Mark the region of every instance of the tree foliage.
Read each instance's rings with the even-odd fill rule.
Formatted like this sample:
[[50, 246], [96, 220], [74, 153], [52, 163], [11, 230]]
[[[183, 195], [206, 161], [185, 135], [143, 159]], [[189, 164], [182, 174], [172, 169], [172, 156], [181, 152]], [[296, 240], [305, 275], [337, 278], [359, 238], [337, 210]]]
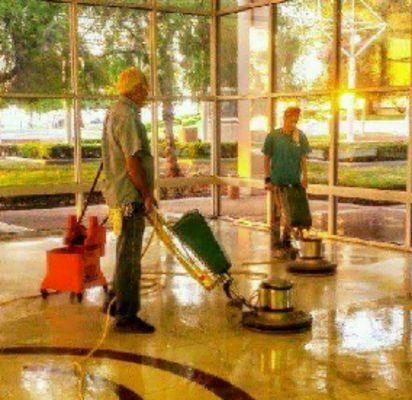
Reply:
[[2, 0], [0, 4], [0, 81], [1, 89], [14, 92], [45, 93], [59, 93], [68, 89], [70, 82], [69, 43], [69, 34], [67, 5], [48, 4], [33, 0]]

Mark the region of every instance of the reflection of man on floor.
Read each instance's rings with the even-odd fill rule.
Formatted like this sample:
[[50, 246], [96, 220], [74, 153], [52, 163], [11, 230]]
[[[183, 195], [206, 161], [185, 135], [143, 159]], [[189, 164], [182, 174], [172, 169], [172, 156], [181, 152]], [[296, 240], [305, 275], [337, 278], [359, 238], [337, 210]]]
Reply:
[[145, 226], [144, 213], [152, 211], [154, 203], [153, 194], [153, 158], [150, 151], [150, 145], [145, 128], [141, 121], [140, 111], [146, 100], [148, 93], [148, 85], [145, 77], [142, 72], [135, 68], [129, 68], [120, 74], [117, 87], [120, 97], [107, 113], [104, 125], [102, 147], [105, 180], [103, 189], [106, 201], [110, 209], [110, 215], [118, 236], [116, 252], [116, 268], [114, 278], [114, 293], [116, 297], [116, 326], [117, 330], [139, 333], [153, 333], [154, 327], [137, 317], [140, 305], [141, 254], [143, 237]]
[[[291, 230], [288, 219], [283, 206], [281, 192], [283, 187], [301, 185], [306, 189], [308, 184], [307, 171], [307, 155], [310, 151], [310, 149], [307, 138], [304, 133], [297, 128], [297, 124], [299, 119], [301, 110], [297, 107], [290, 107], [284, 112], [283, 127], [275, 130], [267, 136], [262, 150], [265, 157], [264, 169], [266, 190], [273, 191], [274, 205], [272, 224], [272, 247], [278, 247], [289, 248], [291, 239]], [[281, 223], [283, 226], [282, 240], [280, 229]]]

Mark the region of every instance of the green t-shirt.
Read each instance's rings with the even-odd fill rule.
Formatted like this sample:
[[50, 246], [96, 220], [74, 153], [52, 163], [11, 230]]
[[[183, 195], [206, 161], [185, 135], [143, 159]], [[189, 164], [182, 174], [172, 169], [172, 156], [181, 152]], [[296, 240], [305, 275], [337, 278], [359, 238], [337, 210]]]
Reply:
[[154, 163], [150, 148], [150, 144], [145, 127], [141, 121], [138, 108], [132, 101], [122, 95], [119, 100], [111, 107], [106, 116], [103, 130], [102, 147], [102, 155], [105, 178], [103, 184], [103, 191], [107, 204], [111, 207], [118, 207], [129, 203], [142, 202], [141, 196], [132, 183], [127, 173], [125, 161], [126, 157], [137, 154], [141, 161], [149, 187], [153, 189], [154, 179]]
[[273, 184], [278, 185], [297, 185], [301, 183], [301, 159], [311, 151], [307, 138], [303, 132], [299, 130], [299, 143], [295, 143], [292, 134], [286, 134], [282, 132], [282, 129], [276, 129], [267, 136], [262, 151], [264, 155], [271, 157], [271, 179]]

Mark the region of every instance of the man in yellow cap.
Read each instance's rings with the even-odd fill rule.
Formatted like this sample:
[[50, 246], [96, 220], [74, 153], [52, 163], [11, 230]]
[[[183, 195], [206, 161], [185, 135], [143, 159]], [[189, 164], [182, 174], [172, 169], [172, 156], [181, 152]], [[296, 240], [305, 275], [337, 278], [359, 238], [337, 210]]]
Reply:
[[142, 72], [133, 66], [123, 71], [118, 78], [117, 89], [120, 97], [107, 112], [104, 124], [102, 146], [102, 153], [105, 179], [103, 186], [104, 196], [109, 207], [111, 216], [117, 216], [116, 230], [118, 235], [116, 253], [116, 265], [113, 288], [116, 299], [116, 328], [120, 331], [139, 333], [153, 333], [155, 328], [138, 317], [140, 305], [141, 253], [145, 225], [144, 214], [152, 211], [155, 203], [153, 195], [153, 159], [150, 149], [150, 143], [140, 115], [141, 109], [145, 103], [148, 95], [148, 86], [146, 78]]

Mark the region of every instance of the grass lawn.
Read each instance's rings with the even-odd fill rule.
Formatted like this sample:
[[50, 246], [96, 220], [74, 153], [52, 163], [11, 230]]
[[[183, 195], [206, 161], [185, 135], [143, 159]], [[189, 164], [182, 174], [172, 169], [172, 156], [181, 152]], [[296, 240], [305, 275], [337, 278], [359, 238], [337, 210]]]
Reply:
[[[39, 163], [23, 163], [11, 161], [0, 161], [0, 187], [19, 186], [52, 185], [73, 183], [74, 179], [74, 166], [70, 164], [58, 165], [46, 165]], [[97, 170], [99, 162], [83, 163], [82, 177], [87, 181], [92, 181]]]
[[[387, 165], [389, 166], [375, 165], [360, 167], [347, 165], [341, 166], [339, 168], [338, 174], [339, 184], [343, 186], [358, 187], [393, 190], [405, 190], [406, 184], [407, 169], [406, 165], [399, 166]], [[308, 169], [309, 181], [314, 184], [327, 184], [328, 168], [327, 164], [309, 163]]]
[[[72, 165], [46, 165], [39, 163], [24, 163], [9, 161], [0, 161], [0, 187], [19, 186], [47, 185], [66, 184], [72, 183], [74, 178], [74, 169]], [[339, 183], [343, 186], [373, 188], [391, 190], [404, 190], [406, 183], [406, 164], [402, 166], [395, 166], [391, 165], [385, 166], [380, 165], [360, 167], [344, 165], [339, 168]], [[327, 183], [328, 168], [327, 164], [313, 163], [309, 162], [309, 179], [311, 183], [323, 184]], [[88, 182], [92, 181], [98, 168], [99, 162], [92, 162], [84, 163], [82, 167], [82, 176], [84, 181]], [[235, 168], [236, 163], [232, 163], [233, 167]], [[197, 172], [199, 167], [194, 166]]]

